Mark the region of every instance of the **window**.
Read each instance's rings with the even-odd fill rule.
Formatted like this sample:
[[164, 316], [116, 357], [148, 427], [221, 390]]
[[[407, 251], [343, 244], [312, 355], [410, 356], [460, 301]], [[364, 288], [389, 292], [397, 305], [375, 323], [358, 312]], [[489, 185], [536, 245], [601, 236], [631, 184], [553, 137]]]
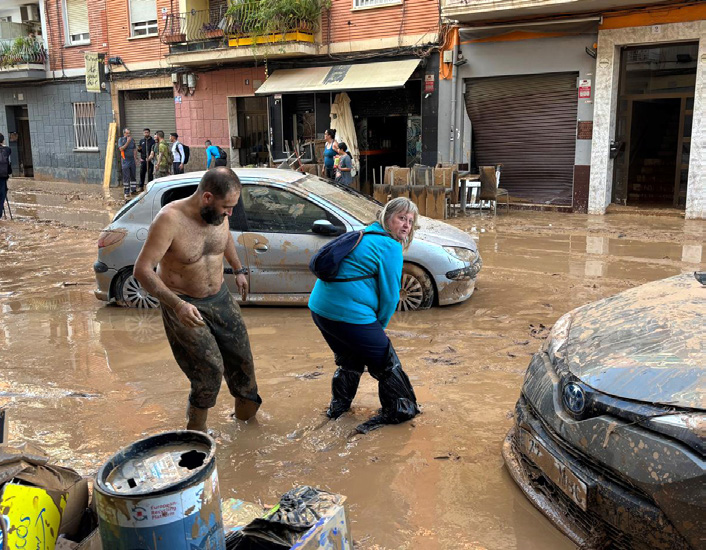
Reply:
[[89, 25], [87, 4], [87, 0], [65, 0], [66, 18], [67, 44], [72, 45], [86, 44], [90, 43]]
[[329, 220], [335, 227], [344, 228], [343, 223], [321, 207], [297, 195], [277, 188], [255, 185], [245, 185], [242, 192], [242, 199], [249, 230], [276, 233], [312, 233], [312, 224], [318, 220]]
[[156, 0], [130, 0], [130, 10], [131, 36], [143, 36], [156, 35], [158, 31]]
[[382, 6], [402, 4], [402, 0], [353, 0], [353, 5], [354, 9], [379, 7]]
[[76, 150], [98, 150], [98, 144], [95, 120], [95, 103], [89, 102], [73, 103], [74, 121], [75, 144]]

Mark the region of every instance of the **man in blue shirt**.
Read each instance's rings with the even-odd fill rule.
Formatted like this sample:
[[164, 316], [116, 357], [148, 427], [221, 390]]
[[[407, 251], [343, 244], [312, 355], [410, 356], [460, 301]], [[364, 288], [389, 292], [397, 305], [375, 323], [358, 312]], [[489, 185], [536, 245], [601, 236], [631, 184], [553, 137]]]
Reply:
[[211, 161], [214, 160], [214, 166], [227, 166], [227, 158], [221, 158], [220, 149], [219, 147], [212, 145], [211, 140], [206, 140], [205, 142], [207, 158], [207, 169], [211, 168]]

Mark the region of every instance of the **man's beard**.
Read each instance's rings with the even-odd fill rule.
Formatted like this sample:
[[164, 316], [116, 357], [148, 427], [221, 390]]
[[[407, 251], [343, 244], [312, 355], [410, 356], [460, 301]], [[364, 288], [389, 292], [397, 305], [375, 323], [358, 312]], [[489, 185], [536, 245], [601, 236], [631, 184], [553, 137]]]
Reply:
[[211, 225], [218, 226], [222, 224], [227, 215], [226, 214], [218, 215], [214, 207], [205, 206], [200, 209], [200, 214], [202, 218], [206, 223]]

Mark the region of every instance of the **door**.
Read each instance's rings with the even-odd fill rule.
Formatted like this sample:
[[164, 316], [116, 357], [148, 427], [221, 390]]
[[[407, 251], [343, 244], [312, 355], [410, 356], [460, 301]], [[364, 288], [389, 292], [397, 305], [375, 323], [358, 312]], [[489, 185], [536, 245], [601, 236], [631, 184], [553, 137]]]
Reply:
[[154, 90], [139, 90], [123, 92], [123, 98], [124, 114], [123, 118], [124, 126], [130, 129], [133, 136], [141, 136], [143, 128], [149, 128], [153, 136], [160, 129], [168, 140], [169, 133], [176, 132], [176, 126], [173, 89], [156, 89]]
[[19, 149], [21, 172], [24, 177], [33, 177], [33, 166], [31, 142], [29, 121], [27, 117], [17, 119]]
[[287, 190], [266, 185], [243, 185], [242, 200], [247, 228], [242, 234], [240, 243], [245, 247], [251, 275], [251, 292], [258, 294], [305, 294], [311, 292], [316, 279], [308, 267], [311, 256], [322, 246], [333, 238], [312, 233], [312, 224], [318, 220], [327, 220], [343, 231], [345, 224], [319, 205]]
[[238, 123], [237, 127], [241, 141], [239, 152], [241, 166], [256, 165], [264, 165], [268, 163], [269, 155], [267, 147], [269, 130], [267, 108], [267, 97], [238, 97], [236, 101], [236, 107]]
[[473, 146], [478, 166], [503, 164], [501, 186], [513, 196], [532, 202], [565, 205], [572, 205], [577, 123], [577, 73], [551, 73], [545, 74], [468, 79], [465, 97], [466, 107], [472, 123]]

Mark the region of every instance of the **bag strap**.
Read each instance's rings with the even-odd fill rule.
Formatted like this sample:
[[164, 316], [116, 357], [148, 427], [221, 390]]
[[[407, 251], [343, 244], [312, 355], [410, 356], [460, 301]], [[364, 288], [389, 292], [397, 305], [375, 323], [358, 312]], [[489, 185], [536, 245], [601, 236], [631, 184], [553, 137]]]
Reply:
[[[389, 236], [389, 234], [385, 232], [373, 231], [369, 231], [367, 232], [363, 230], [359, 231], [360, 235], [356, 243], [349, 253], [353, 251], [358, 245], [362, 240], [363, 236], [368, 235], [372, 235]], [[340, 279], [334, 279], [328, 282], [352, 282], [375, 278], [375, 275], [369, 274], [350, 278]]]

